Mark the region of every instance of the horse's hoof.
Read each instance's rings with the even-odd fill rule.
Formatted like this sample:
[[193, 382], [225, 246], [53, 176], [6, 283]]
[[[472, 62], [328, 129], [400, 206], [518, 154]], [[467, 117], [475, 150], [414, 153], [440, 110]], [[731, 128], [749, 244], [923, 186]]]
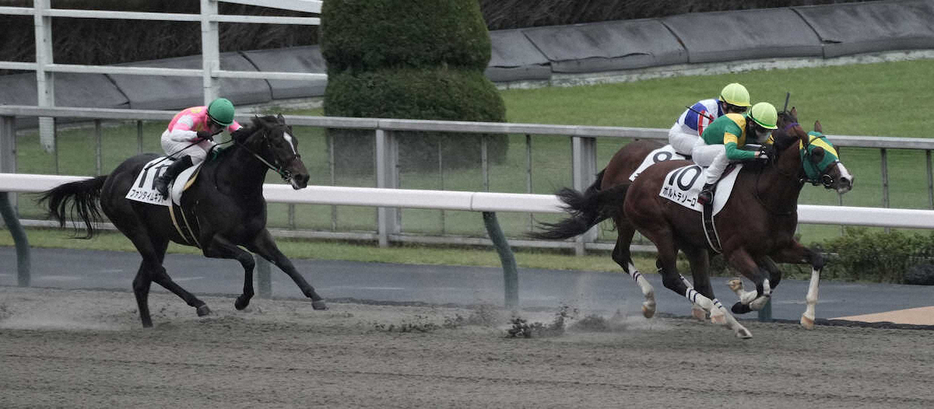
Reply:
[[749, 331], [745, 328], [740, 328], [736, 330], [735, 334], [737, 338], [744, 339], [751, 339], [752, 335], [750, 331]]
[[699, 321], [703, 322], [704, 321], [708, 318], [708, 315], [706, 311], [702, 308], [697, 307], [693, 307], [691, 312], [693, 317]]
[[241, 296], [236, 299], [235, 304], [235, 308], [238, 310], [242, 310], [246, 308], [249, 304], [251, 300], [242, 296]]
[[644, 302], [642, 306], [642, 312], [644, 317], [648, 319], [653, 317], [656, 310], [654, 303], [652, 303]]
[[730, 289], [735, 292], [739, 291], [743, 289], [743, 284], [741, 280], [739, 279], [731, 279], [727, 284]]
[[814, 318], [810, 318], [803, 314], [800, 321], [800, 325], [804, 328], [808, 330], [810, 330], [814, 328], [815, 324]]
[[207, 305], [204, 305], [197, 307], [197, 315], [200, 317], [206, 316], [211, 314], [211, 311]]
[[737, 302], [731, 307], [731, 311], [735, 314], [745, 314], [751, 312], [752, 310], [749, 306], [749, 305], [744, 304], [741, 302]]
[[317, 300], [319, 301], [314, 301], [312, 302], [312, 306], [314, 310], [327, 310], [328, 308], [324, 300]]

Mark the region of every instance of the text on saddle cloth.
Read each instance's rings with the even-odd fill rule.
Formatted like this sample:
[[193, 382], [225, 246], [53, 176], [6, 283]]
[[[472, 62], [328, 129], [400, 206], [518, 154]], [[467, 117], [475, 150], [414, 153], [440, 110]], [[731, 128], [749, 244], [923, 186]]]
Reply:
[[630, 181], [634, 181], [638, 175], [650, 166], [654, 164], [671, 160], [685, 160], [686, 157], [676, 152], [670, 144], [654, 150], [648, 154], [638, 168], [633, 172], [629, 178]]
[[[125, 197], [126, 199], [156, 205], [169, 206], [169, 199], [163, 196], [155, 189], [154, 184], [155, 179], [163, 174], [168, 167], [174, 162], [175, 158], [170, 158], [163, 160], [164, 156], [152, 160], [145, 165], [142, 170], [137, 176], [133, 184]], [[202, 162], [185, 170], [179, 174], [172, 186], [170, 193], [175, 203], [179, 205], [182, 192], [189, 187], [196, 177]], [[185, 183], [180, 183], [177, 181], [185, 181]]]
[[[672, 170], [666, 176], [659, 195], [671, 201], [698, 212], [702, 212], [702, 205], [697, 202], [697, 197], [703, 187], [706, 177], [706, 170], [697, 165], [691, 165]], [[725, 205], [734, 187], [737, 176], [742, 167], [741, 163], [725, 170], [725, 175], [721, 178], [717, 185], [714, 197], [714, 203], [713, 214], [716, 215]]]

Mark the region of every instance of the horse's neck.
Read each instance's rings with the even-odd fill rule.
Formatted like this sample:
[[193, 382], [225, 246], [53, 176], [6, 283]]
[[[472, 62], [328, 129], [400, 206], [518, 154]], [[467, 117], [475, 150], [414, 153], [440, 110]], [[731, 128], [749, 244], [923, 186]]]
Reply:
[[240, 146], [236, 145], [230, 148], [229, 156], [220, 160], [216, 168], [218, 184], [225, 184], [236, 190], [244, 192], [249, 192], [262, 191], [262, 186], [265, 179], [268, 168], [247, 150]]
[[800, 181], [799, 172], [801, 165], [797, 141], [783, 151], [774, 165], [766, 168], [757, 184], [757, 193], [771, 210], [784, 210], [793, 209], [796, 204], [803, 185]]

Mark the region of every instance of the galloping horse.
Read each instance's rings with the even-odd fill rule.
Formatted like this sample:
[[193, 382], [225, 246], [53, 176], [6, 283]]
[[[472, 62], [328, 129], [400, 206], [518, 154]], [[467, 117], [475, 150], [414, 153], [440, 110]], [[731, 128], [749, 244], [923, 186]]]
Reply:
[[143, 327], [152, 327], [152, 322], [147, 301], [150, 287], [154, 281], [180, 297], [201, 316], [211, 314], [205, 303], [178, 285], [170, 278], [162, 264], [169, 241], [200, 247], [205, 257], [235, 259], [242, 265], [245, 272], [243, 294], [236, 299], [235, 306], [239, 311], [247, 307], [253, 295], [253, 270], [256, 263], [250, 253], [237, 247], [242, 246], [268, 260], [289, 275], [307, 297], [311, 298], [314, 310], [327, 309], [325, 302], [299, 273], [288, 258], [280, 252], [266, 227], [266, 203], [263, 196], [263, 183], [268, 169], [274, 169], [297, 190], [306, 187], [309, 179], [308, 172], [297, 151], [297, 142], [283, 116], [254, 117], [252, 123], [231, 134], [233, 145], [220, 151], [215, 158], [204, 161], [197, 177], [181, 198], [180, 207], [193, 226], [187, 238], [175, 227], [168, 207], [129, 200], [125, 197], [146, 165], [159, 156], [152, 154], [137, 155], [123, 162], [109, 175], [63, 184], [43, 193], [38, 202], [47, 202], [50, 215], [64, 226], [71, 202], [88, 230], [88, 238], [95, 233], [93, 223], [102, 221], [100, 209], [120, 231], [130, 239], [143, 258], [133, 283], [133, 287]]
[[[813, 326], [819, 274], [824, 264], [822, 256], [802, 246], [792, 237], [797, 223], [796, 202], [804, 181], [819, 183], [842, 194], [852, 189], [853, 178], [832, 152], [826, 152], [821, 145], [833, 148], [827, 141], [816, 142], [797, 124], [795, 109], [779, 115], [779, 130], [774, 132], [776, 156], [770, 164], [748, 164], [738, 174], [733, 192], [721, 212], [714, 217], [722, 244], [722, 251], [728, 263], [756, 284], [756, 293], [746, 293], [736, 290], [742, 300], [732, 310], [739, 313], [762, 308], [781, 279], [781, 272], [772, 260], [787, 263], [809, 263], [812, 267], [812, 277], [807, 299], [808, 306], [800, 321], [807, 329]], [[687, 298], [710, 315], [712, 321], [730, 326], [739, 337], [747, 338], [752, 335], [721, 308], [714, 297], [708, 274], [710, 248], [699, 213], [685, 208], [659, 196], [664, 180], [672, 170], [692, 163], [684, 161], [662, 162], [649, 167], [631, 184], [604, 185], [613, 164], [612, 160], [601, 178], [582, 194], [568, 189], [558, 192], [573, 217], [545, 227], [546, 231], [536, 237], [563, 238], [580, 234], [602, 220], [612, 218], [620, 231], [613, 257], [640, 285], [646, 300], [643, 304], [643, 312], [648, 318], [655, 313], [654, 289], [633, 266], [628, 256], [633, 227], [657, 245], [659, 269], [666, 287]], [[690, 287], [677, 271], [676, 257], [680, 248], [688, 257], [694, 277], [694, 288]], [[816, 167], [816, 172], [805, 172], [804, 166]], [[768, 277], [760, 273], [760, 267], [768, 272]], [[819, 133], [820, 125], [816, 122], [815, 128]]]

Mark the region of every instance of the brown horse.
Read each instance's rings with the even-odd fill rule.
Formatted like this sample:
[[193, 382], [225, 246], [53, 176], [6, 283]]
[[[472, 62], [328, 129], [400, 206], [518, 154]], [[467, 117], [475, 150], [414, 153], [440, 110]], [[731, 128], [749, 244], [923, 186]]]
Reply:
[[[734, 191], [722, 210], [714, 219], [719, 231], [724, 257], [730, 265], [756, 284], [756, 293], [735, 289], [742, 300], [733, 307], [734, 312], [742, 313], [762, 308], [769, 299], [771, 291], [781, 279], [781, 271], [772, 260], [785, 263], [809, 263], [812, 267], [812, 277], [807, 299], [808, 306], [801, 320], [802, 325], [812, 328], [819, 276], [824, 263], [822, 256], [802, 246], [792, 238], [797, 222], [796, 205], [798, 196], [805, 181], [835, 189], [842, 194], [852, 189], [853, 178], [839, 161], [828, 141], [815, 142], [797, 123], [795, 109], [780, 115], [773, 158], [770, 164], [749, 164], [738, 174]], [[658, 250], [658, 265], [666, 287], [687, 298], [711, 317], [711, 321], [729, 326], [740, 337], [747, 338], [751, 336], [714, 298], [708, 275], [710, 248], [699, 213], [685, 208], [659, 196], [664, 180], [671, 170], [691, 164], [684, 161], [663, 162], [649, 167], [632, 183], [619, 182], [619, 176], [608, 179], [607, 175], [625, 173], [627, 166], [611, 161], [597, 182], [582, 194], [568, 189], [558, 192], [573, 217], [545, 227], [545, 231], [534, 236], [555, 239], [580, 234], [601, 220], [612, 218], [620, 231], [613, 257], [641, 286], [646, 299], [642, 310], [648, 318], [654, 313], [654, 291], [629, 260], [629, 246], [634, 228], [655, 243]], [[685, 251], [695, 279], [693, 289], [677, 271], [676, 258], [679, 249]], [[818, 122], [814, 129], [821, 131]], [[623, 156], [618, 153], [614, 160]]]

